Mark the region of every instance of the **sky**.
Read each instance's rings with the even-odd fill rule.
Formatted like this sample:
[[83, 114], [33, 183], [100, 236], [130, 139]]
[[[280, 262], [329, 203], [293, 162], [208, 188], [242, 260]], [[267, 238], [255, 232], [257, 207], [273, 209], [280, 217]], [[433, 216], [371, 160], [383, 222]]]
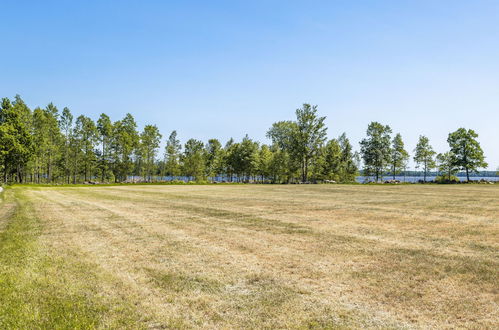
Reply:
[[117, 121], [129, 112], [135, 117], [140, 129], [146, 124], [157, 124], [165, 140], [173, 129], [177, 131], [181, 140], [219, 138], [223, 143], [231, 137], [239, 140], [246, 134], [260, 142], [269, 142], [264, 135], [273, 122], [293, 119], [295, 109], [306, 103], [318, 105], [320, 115], [327, 117], [328, 135], [332, 139], [345, 131], [357, 151], [370, 121], [377, 121], [390, 126], [394, 133], [401, 133], [408, 150], [412, 152], [420, 135], [426, 135], [437, 152], [448, 151], [447, 134], [460, 127], [471, 128], [477, 132], [491, 170], [499, 167], [499, 1], [465, 0], [395, 0], [295, 1], [291, 0], [213, 1], [21, 1], [1, 0], [0, 39], [0, 97], [13, 97], [18, 93], [30, 107], [45, 106], [51, 101], [61, 109], [67, 105], [75, 115], [84, 114], [96, 120], [103, 111]]

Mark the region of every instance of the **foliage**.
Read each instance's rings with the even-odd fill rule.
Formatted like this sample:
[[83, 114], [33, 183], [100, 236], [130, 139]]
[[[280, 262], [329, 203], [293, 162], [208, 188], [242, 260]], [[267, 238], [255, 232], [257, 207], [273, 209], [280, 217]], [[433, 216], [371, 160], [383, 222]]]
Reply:
[[267, 135], [272, 141], [273, 146], [286, 154], [286, 158], [289, 157], [290, 164], [287, 168], [291, 170], [287, 173], [288, 178], [295, 169], [300, 169], [301, 173], [301, 181], [305, 182], [309, 181], [309, 172], [310, 168], [317, 159], [321, 152], [321, 148], [326, 140], [326, 134], [327, 128], [324, 122], [326, 117], [319, 117], [317, 114], [317, 106], [313, 106], [309, 104], [303, 104], [302, 108], [296, 109], [296, 121], [282, 121], [273, 124]]
[[418, 142], [414, 151], [415, 153], [414, 160], [418, 167], [423, 167], [424, 177], [424, 182], [426, 182], [426, 177], [428, 172], [432, 169], [436, 167], [435, 159], [434, 158], [436, 153], [432, 147], [429, 143], [429, 139], [425, 136], [421, 135], [419, 138]]
[[442, 176], [438, 176], [435, 178], [435, 182], [437, 183], [446, 184], [454, 183], [458, 183], [460, 182], [459, 178], [453, 175], [447, 176], [449, 175], [444, 175]]
[[450, 152], [441, 153], [437, 155], [438, 170], [441, 172], [445, 173], [441, 180], [446, 180], [450, 182], [452, 181], [452, 177], [458, 172], [458, 168], [456, 167], [454, 163], [455, 156], [452, 152], [448, 151]]
[[[296, 120], [278, 121], [266, 132], [271, 144], [258, 143], [247, 135], [241, 140], [229, 139], [224, 145], [217, 139], [209, 139], [207, 143], [190, 138], [183, 148], [176, 131], [172, 131], [165, 143], [163, 156], [159, 159], [158, 153], [163, 140], [157, 125], [146, 124], [140, 132], [134, 117], [130, 113], [120, 120], [114, 121], [103, 112], [96, 121], [84, 115], [74, 116], [66, 106], [61, 112], [52, 102], [44, 108], [30, 109], [18, 94], [12, 102], [7, 98], [2, 99], [0, 107], [0, 182], [5, 183], [15, 182], [20, 183], [55, 184], [149, 182], [182, 180], [237, 182], [285, 183], [334, 181], [339, 182], [354, 182], [360, 168], [362, 157], [364, 175], [374, 177], [378, 182], [388, 170], [394, 175], [405, 169], [409, 156], [399, 133], [391, 138], [391, 128], [376, 122], [369, 123], [366, 138], [362, 140], [360, 153], [354, 150], [345, 133], [336, 138], [327, 140], [325, 118], [319, 116], [317, 106], [305, 104], [295, 111]], [[439, 154], [439, 169], [449, 177], [461, 169], [471, 172], [487, 165], [484, 161], [483, 153], [472, 130], [460, 129], [449, 136], [452, 158]], [[435, 166], [434, 153], [426, 137], [421, 137], [414, 158], [426, 173]]]
[[402, 172], [406, 168], [409, 157], [409, 153], [404, 149], [404, 143], [401, 134], [397, 133], [392, 141], [391, 158], [391, 171], [394, 180], [396, 175]]
[[360, 142], [361, 148], [361, 152], [364, 163], [364, 172], [366, 176], [374, 176], [376, 182], [382, 179], [383, 174], [388, 168], [389, 163], [390, 165], [391, 154], [390, 141], [391, 143], [390, 135], [392, 131], [388, 125], [385, 126], [377, 122], [371, 122], [368, 127], [367, 132], [367, 137]]
[[164, 169], [162, 173], [163, 176], [166, 175], [175, 177], [180, 175], [180, 169], [179, 160], [181, 148], [181, 144], [177, 137], [177, 133], [174, 129], [171, 133], [166, 143], [164, 159]]
[[189, 139], [186, 143], [184, 147], [185, 151], [182, 157], [183, 171], [186, 176], [195, 178], [197, 181], [205, 179], [205, 155], [203, 142], [198, 140], [193, 139]]
[[469, 172], [476, 172], [479, 168], [483, 168], [489, 166], [485, 161], [484, 153], [478, 141], [477, 140], [478, 134], [471, 129], [467, 130], [463, 128], [460, 128], [454, 132], [450, 133], [447, 140], [449, 144], [453, 157], [452, 163], [460, 169], [465, 170], [467, 177], [467, 181], [469, 181]]

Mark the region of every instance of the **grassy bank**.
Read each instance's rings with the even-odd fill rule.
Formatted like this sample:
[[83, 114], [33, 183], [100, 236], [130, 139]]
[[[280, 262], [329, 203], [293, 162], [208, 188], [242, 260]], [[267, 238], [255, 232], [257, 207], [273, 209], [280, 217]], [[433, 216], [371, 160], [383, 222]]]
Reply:
[[7, 190], [2, 206], [0, 228], [1, 298], [0, 326], [24, 328], [34, 325], [45, 328], [121, 328], [125, 327], [180, 328], [424, 328], [435, 327], [496, 328], [499, 324], [498, 306], [499, 300], [499, 185], [186, 185], [180, 186], [122, 185], [85, 189], [74, 187], [14, 187]]

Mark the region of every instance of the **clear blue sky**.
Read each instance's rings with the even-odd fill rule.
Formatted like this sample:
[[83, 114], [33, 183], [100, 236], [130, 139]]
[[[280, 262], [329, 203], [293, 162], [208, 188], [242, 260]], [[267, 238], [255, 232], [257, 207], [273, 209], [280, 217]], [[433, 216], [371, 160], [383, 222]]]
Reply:
[[52, 101], [60, 108], [67, 106], [76, 114], [84, 113], [95, 119], [103, 111], [116, 120], [131, 112], [141, 127], [148, 123], [157, 124], [165, 138], [175, 128], [183, 142], [190, 137], [205, 140], [214, 136], [224, 141], [230, 137], [240, 139], [247, 133], [253, 138], [265, 142], [265, 133], [273, 122], [293, 118], [295, 109], [305, 102], [317, 104], [322, 115], [326, 115], [330, 138], [346, 132], [357, 150], [369, 122], [375, 120], [389, 125], [404, 137], [408, 149], [412, 151], [420, 134], [428, 135], [437, 152], [445, 151], [447, 132], [463, 127], [476, 129], [491, 169], [499, 167], [499, 1], [459, 0], [321, 1], [22, 1], [2, 0], [0, 4], [0, 33], [3, 48], [0, 52], [0, 97], [21, 95], [30, 106], [43, 106]]

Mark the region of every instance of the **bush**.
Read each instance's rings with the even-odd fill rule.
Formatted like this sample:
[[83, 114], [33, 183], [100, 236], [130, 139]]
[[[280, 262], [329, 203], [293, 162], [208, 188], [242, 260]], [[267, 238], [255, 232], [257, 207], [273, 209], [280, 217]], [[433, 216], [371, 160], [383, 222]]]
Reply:
[[449, 184], [458, 183], [460, 182], [459, 178], [453, 175], [452, 175], [450, 177], [446, 175], [444, 176], [438, 176], [435, 178], [435, 182], [437, 183], [444, 184]]

